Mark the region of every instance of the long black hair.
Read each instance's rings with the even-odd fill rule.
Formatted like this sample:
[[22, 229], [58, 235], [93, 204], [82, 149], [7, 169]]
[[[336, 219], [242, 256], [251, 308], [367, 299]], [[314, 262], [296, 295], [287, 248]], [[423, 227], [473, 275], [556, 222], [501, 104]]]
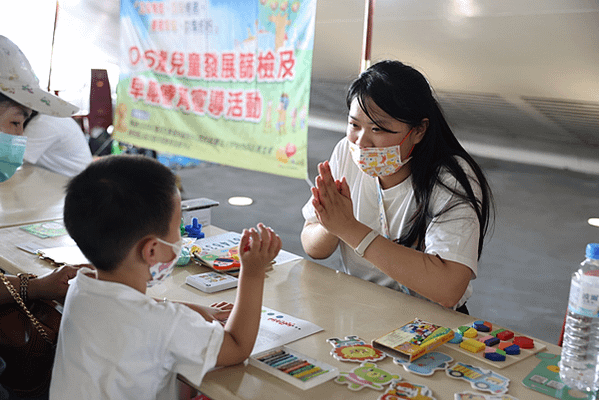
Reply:
[[[410, 220], [409, 229], [401, 237], [394, 239], [397, 243], [424, 251], [427, 225], [432, 219], [457, 206], [464, 204], [470, 205], [476, 213], [479, 223], [480, 231], [478, 247], [478, 258], [481, 255], [484, 239], [492, 223], [494, 212], [494, 203], [489, 185], [480, 167], [459, 143], [448, 124], [426, 78], [417, 70], [398, 61], [386, 60], [374, 64], [353, 81], [348, 91], [346, 100], [348, 109], [355, 98], [360, 106], [369, 118], [383, 130], [388, 130], [379, 124], [367, 105], [369, 99], [390, 116], [413, 127], [421, 125], [424, 119], [428, 119], [429, 124], [422, 140], [414, 147], [410, 166], [416, 205], [416, 209]], [[459, 200], [435, 214], [429, 206], [434, 188], [438, 183], [451, 192]], [[465, 160], [473, 171], [480, 186], [481, 198], [477, 198], [466, 173], [459, 163], [459, 158]], [[441, 181], [440, 174], [447, 171], [458, 181], [457, 187], [449, 187]]]

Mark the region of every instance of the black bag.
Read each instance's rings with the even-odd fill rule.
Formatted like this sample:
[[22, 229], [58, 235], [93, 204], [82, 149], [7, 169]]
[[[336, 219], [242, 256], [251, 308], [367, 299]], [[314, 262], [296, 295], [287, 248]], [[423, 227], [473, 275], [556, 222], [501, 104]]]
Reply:
[[42, 395], [49, 390], [52, 369], [62, 313], [58, 304], [52, 301], [40, 300], [32, 301], [28, 305], [24, 304], [19, 294], [1, 272], [0, 277], [15, 300], [15, 303], [0, 305], [0, 355], [6, 363], [6, 368], [0, 376], [0, 382], [3, 386], [11, 388], [20, 397], [30, 397]]

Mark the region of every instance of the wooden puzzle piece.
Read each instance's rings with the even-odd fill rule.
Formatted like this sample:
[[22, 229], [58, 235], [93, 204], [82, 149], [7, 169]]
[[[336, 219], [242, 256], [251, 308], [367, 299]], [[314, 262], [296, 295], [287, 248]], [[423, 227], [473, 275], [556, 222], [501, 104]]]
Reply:
[[418, 359], [411, 363], [406, 360], [395, 358], [394, 357], [393, 362], [399, 365], [402, 365], [406, 371], [425, 376], [430, 376], [437, 370], [444, 370], [448, 367], [449, 363], [453, 361], [453, 358], [443, 353], [437, 352], [430, 352], [418, 358]]
[[376, 363], [363, 362], [360, 366], [356, 367], [350, 372], [340, 372], [338, 377], [335, 380], [336, 383], [343, 384], [347, 384], [349, 390], [357, 391], [367, 387], [377, 390], [383, 390], [385, 386], [397, 382], [402, 378], [398, 375], [394, 375], [387, 371], [377, 367]]
[[425, 400], [436, 400], [432, 395], [432, 391], [427, 387], [423, 385], [415, 384], [408, 382], [401, 382], [392, 384], [388, 391], [384, 394], [379, 397], [378, 400], [396, 400], [400, 399]]
[[372, 361], [378, 361], [383, 359], [387, 356], [381, 351], [372, 347], [372, 345], [359, 338], [358, 336], [353, 335], [351, 336], [346, 336], [345, 339], [333, 338], [327, 339], [327, 342], [331, 344], [333, 347], [330, 354], [339, 361], [359, 362]]
[[485, 344], [474, 339], [466, 338], [459, 344], [460, 348], [462, 348], [470, 352], [475, 353], [479, 352], [485, 349], [486, 345]]
[[470, 365], [464, 363], [458, 362], [446, 370], [447, 375], [453, 378], [462, 379], [470, 383], [473, 389], [477, 389], [483, 391], [487, 391], [493, 394], [503, 394], [508, 391], [509, 379], [502, 376], [492, 371]]
[[490, 395], [477, 393], [467, 392], [462, 392], [460, 393], [455, 393], [454, 400], [519, 400], [511, 395], [504, 394], [498, 395]]

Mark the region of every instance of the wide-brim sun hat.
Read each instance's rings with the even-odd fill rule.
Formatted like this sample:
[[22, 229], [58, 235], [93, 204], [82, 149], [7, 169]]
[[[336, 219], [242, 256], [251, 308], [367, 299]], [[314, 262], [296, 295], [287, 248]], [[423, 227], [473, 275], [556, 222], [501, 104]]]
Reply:
[[29, 62], [21, 50], [10, 40], [4, 36], [0, 35], [0, 92], [9, 98], [22, 105], [43, 114], [46, 114], [58, 117], [69, 117], [75, 114], [80, 108], [42, 89], [39, 84], [39, 81], [32, 68]]

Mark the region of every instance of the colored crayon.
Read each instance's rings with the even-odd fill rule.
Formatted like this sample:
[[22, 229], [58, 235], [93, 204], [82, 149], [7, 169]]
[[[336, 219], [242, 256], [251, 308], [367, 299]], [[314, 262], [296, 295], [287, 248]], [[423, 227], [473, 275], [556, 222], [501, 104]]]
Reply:
[[303, 363], [305, 363], [305, 360], [299, 359], [298, 359], [291, 362], [289, 364], [285, 364], [278, 367], [276, 368], [283, 372], [287, 372], [285, 371], [287, 370]]
[[290, 375], [294, 376], [307, 370], [314, 368], [314, 365], [310, 363], [308, 363], [308, 365], [302, 368], [296, 370], [289, 373]]
[[298, 378], [305, 382], [306, 381], [310, 379], [323, 374], [329, 372], [329, 370], [322, 370], [321, 368], [321, 370], [309, 375], [304, 376], [300, 378]]
[[321, 368], [316, 366], [313, 366], [313, 368], [304, 371], [295, 375], [294, 376], [294, 377], [299, 378], [312, 374], [321, 370]]
[[272, 357], [268, 359], [263, 361], [265, 363], [269, 365], [289, 356], [289, 354], [285, 353], [284, 353]]
[[290, 354], [285, 357], [277, 361], [270, 364], [271, 367], [276, 368], [282, 365], [289, 363], [289, 362], [297, 360], [297, 357], [294, 356]]
[[258, 359], [258, 360], [263, 362], [268, 359], [274, 356], [279, 355], [283, 353], [283, 350], [277, 350], [264, 355], [259, 358]]
[[290, 374], [294, 371], [305, 367], [310, 365], [310, 363], [304, 360], [303, 361], [303, 362], [293, 367], [291, 367], [285, 370], [282, 371], [289, 374]]

